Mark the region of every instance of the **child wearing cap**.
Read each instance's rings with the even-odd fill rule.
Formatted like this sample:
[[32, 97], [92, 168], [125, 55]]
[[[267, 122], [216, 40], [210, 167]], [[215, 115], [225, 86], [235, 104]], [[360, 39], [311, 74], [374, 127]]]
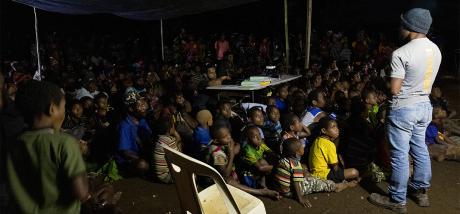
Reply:
[[150, 142], [152, 132], [145, 118], [148, 108], [148, 104], [146, 100], [142, 98], [136, 89], [131, 87], [126, 90], [124, 97], [124, 102], [127, 109], [127, 114], [124, 120], [119, 124], [119, 142], [117, 154], [117, 163], [121, 165], [124, 168], [128, 169], [126, 173], [138, 175], [143, 175], [149, 170], [149, 166], [144, 157], [146, 153], [143, 148]]

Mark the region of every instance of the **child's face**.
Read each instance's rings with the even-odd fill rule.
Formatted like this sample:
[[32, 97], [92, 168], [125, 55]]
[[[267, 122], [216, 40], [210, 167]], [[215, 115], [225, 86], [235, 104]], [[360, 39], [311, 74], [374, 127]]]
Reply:
[[439, 87], [433, 87], [431, 94], [433, 98], [440, 98], [442, 97], [442, 93]]
[[374, 105], [378, 104], [377, 98], [375, 93], [369, 93], [366, 98], [365, 102], [370, 105]]
[[248, 139], [248, 142], [252, 145], [256, 147], [259, 147], [262, 143], [262, 138], [258, 129], [257, 128], [253, 128], [249, 130], [247, 135]]
[[95, 92], [97, 90], [97, 86], [96, 83], [92, 82], [88, 85], [88, 91], [91, 93]]
[[210, 80], [213, 80], [217, 78], [216, 75], [216, 69], [213, 67], [209, 68], [207, 71], [207, 75]]
[[289, 92], [288, 93], [288, 88], [286, 87], [282, 87], [278, 93], [278, 96], [282, 99], [284, 100], [287, 99]]
[[97, 104], [98, 109], [106, 109], [104, 110], [108, 109], [108, 103], [107, 98], [103, 97], [104, 98], [99, 98], [97, 101], [96, 106]]
[[139, 116], [144, 117], [146, 116], [147, 112], [147, 111], [149, 107], [148, 103], [143, 99], [141, 99], [136, 102], [136, 112]]
[[280, 119], [280, 113], [278, 109], [277, 108], [273, 108], [270, 112], [268, 116], [270, 120], [271, 121], [275, 123], [279, 121]]
[[262, 126], [264, 123], [264, 116], [262, 111], [258, 110], [254, 112], [251, 117], [251, 120], [254, 124], [258, 126]]
[[359, 74], [356, 74], [354, 75], [352, 80], [354, 81], [352, 82], [360, 82], [361, 80], [361, 78]]
[[316, 75], [316, 78], [314, 82], [314, 87], [316, 88], [321, 86], [322, 82], [322, 78], [319, 74], [317, 77]]
[[79, 119], [82, 117], [83, 112], [83, 108], [81, 104], [78, 103], [73, 105], [71, 110], [72, 114], [73, 117]]
[[182, 96], [184, 95], [176, 95], [175, 100], [176, 103], [180, 105], [183, 105], [185, 101], [184, 97]]
[[328, 127], [326, 129], [324, 128], [321, 130], [322, 134], [323, 134], [331, 138], [331, 140], [334, 140], [338, 138], [339, 136], [339, 129], [336, 122], [335, 121], [331, 121], [330, 123], [329, 121]]
[[230, 144], [232, 140], [233, 140], [229, 130], [226, 128], [220, 128], [222, 129], [218, 131], [220, 132], [218, 137], [217, 140], [220, 144], [225, 145], [226, 145]]
[[83, 103], [83, 109], [90, 109], [93, 105], [93, 100], [91, 99], [85, 99], [85, 101]]
[[229, 118], [231, 118], [232, 114], [232, 112], [231, 107], [229, 103], [225, 103], [224, 105], [219, 108], [220, 112], [222, 116], [228, 119]]
[[325, 101], [324, 94], [322, 93], [320, 93], [317, 100], [316, 101], [316, 107], [323, 108], [324, 108], [326, 104], [326, 99]]
[[300, 118], [295, 118], [291, 125], [290, 124], [290, 129], [293, 131], [298, 132], [302, 131], [303, 128], [301, 123], [299, 119]]

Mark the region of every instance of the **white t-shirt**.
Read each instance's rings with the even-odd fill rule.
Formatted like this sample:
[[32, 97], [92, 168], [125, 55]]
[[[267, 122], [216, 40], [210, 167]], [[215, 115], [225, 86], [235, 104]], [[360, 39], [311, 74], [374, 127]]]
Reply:
[[439, 48], [427, 38], [420, 38], [412, 40], [408, 43], [394, 51], [392, 55], [391, 68], [392, 68], [391, 77], [403, 79], [401, 90], [398, 94], [393, 96], [390, 102], [392, 108], [398, 108], [408, 106], [427, 101], [429, 101], [429, 96], [434, 81], [438, 72], [442, 57]]

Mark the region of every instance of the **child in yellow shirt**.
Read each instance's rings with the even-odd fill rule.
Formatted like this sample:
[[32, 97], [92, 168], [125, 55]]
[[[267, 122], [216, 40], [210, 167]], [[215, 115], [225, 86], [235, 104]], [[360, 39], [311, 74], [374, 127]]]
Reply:
[[310, 149], [309, 158], [309, 162], [310, 168], [312, 175], [326, 180], [331, 180], [337, 183], [342, 182], [346, 180], [359, 180], [359, 173], [356, 169], [352, 168], [344, 169], [341, 167], [339, 165], [338, 157], [336, 151], [336, 145], [332, 142], [339, 138], [339, 130], [336, 121], [335, 121], [328, 117], [325, 117], [320, 120], [318, 124], [321, 134], [313, 143]]

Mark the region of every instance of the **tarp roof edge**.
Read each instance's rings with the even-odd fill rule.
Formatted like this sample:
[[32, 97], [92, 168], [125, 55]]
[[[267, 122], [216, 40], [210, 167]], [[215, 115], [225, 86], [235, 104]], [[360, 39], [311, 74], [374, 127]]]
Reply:
[[43, 10], [53, 12], [76, 15], [95, 14], [100, 14], [107, 13], [130, 19], [141, 20], [156, 20], [180, 17], [181, 16], [197, 14], [209, 11], [223, 9], [255, 2], [261, 0], [12, 0], [15, 2], [23, 4]]

